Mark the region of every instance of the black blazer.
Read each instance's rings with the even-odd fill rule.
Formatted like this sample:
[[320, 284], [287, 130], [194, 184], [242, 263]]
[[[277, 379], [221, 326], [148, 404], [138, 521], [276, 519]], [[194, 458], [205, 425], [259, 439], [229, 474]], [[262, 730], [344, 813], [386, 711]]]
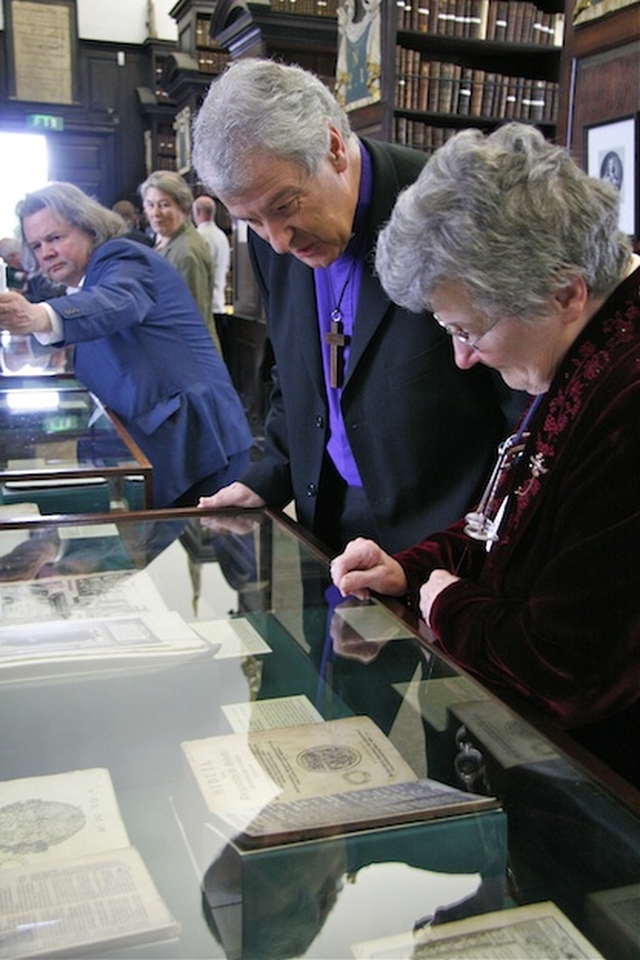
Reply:
[[[496, 448], [523, 407], [523, 398], [507, 389], [498, 375], [480, 365], [462, 372], [453, 363], [451, 341], [428, 314], [414, 314], [391, 303], [374, 273], [373, 258], [376, 235], [389, 217], [399, 191], [416, 178], [426, 159], [423, 154], [403, 147], [365, 140], [373, 161], [373, 189], [368, 228], [368, 255], [362, 281], [342, 396], [342, 409], [350, 443], [378, 528], [380, 544], [389, 551], [399, 550], [448, 525], [473, 505], [496, 456]], [[265, 428], [265, 458], [253, 464], [241, 479], [271, 506], [282, 507], [294, 497], [300, 523], [322, 538], [315, 524], [317, 499], [328, 421], [312, 270], [291, 255], [278, 255], [250, 230], [249, 247], [257, 282], [261, 292], [275, 361], [273, 386]]]

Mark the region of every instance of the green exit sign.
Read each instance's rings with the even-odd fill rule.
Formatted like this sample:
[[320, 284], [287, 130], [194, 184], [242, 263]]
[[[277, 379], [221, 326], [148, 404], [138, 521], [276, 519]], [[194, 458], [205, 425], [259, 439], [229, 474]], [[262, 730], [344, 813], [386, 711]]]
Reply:
[[41, 114], [33, 114], [26, 117], [27, 122], [27, 126], [31, 129], [54, 131], [62, 131], [64, 128], [64, 121], [63, 117], [53, 115]]

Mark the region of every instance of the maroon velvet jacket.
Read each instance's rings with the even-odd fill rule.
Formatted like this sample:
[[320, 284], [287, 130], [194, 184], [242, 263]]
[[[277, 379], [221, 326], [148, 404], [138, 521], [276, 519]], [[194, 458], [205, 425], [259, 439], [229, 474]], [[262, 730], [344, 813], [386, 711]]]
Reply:
[[431, 621], [440, 645], [457, 663], [491, 685], [510, 688], [547, 714], [630, 780], [640, 782], [640, 750], [636, 744], [640, 720], [640, 268], [616, 289], [572, 346], [527, 428], [531, 432], [524, 453], [508, 480], [512, 493], [499, 540], [488, 554], [483, 544], [466, 537], [462, 522], [397, 555], [414, 590], [437, 568], [449, 569], [464, 578], [443, 591], [432, 606]]

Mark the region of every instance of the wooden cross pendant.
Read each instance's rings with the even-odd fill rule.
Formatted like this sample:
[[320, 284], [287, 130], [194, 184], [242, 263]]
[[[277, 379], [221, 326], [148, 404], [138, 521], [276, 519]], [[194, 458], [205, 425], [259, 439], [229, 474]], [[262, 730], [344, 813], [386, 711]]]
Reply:
[[334, 388], [342, 387], [344, 375], [344, 350], [350, 341], [350, 337], [343, 333], [343, 322], [339, 319], [332, 319], [330, 332], [324, 335], [324, 339], [330, 348], [330, 386]]

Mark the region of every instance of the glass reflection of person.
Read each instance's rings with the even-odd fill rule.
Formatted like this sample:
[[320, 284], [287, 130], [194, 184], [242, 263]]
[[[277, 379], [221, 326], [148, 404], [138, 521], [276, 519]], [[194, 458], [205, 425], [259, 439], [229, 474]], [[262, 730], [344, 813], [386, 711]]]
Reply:
[[[309, 844], [290, 845], [242, 857], [234, 844], [227, 844], [205, 873], [202, 883], [202, 904], [204, 916], [213, 935], [224, 947], [229, 960], [302, 957], [323, 928], [341, 894], [346, 880], [353, 882], [359, 871], [371, 865], [396, 862], [415, 868], [445, 874], [481, 874], [481, 880], [474, 893], [460, 901], [437, 909], [430, 922], [439, 923], [501, 908], [503, 904], [506, 861], [505, 831], [494, 818], [465, 818], [454, 825], [442, 822], [415, 829], [357, 834]], [[391, 920], [395, 912], [391, 903]]]
[[273, 958], [302, 957], [323, 926], [337, 900], [343, 877], [347, 868], [346, 842], [340, 841], [289, 854], [284, 854], [258, 858], [246, 863], [242, 861], [234, 847], [228, 844], [204, 876], [203, 884], [203, 912], [214, 937], [223, 944], [227, 958]]

